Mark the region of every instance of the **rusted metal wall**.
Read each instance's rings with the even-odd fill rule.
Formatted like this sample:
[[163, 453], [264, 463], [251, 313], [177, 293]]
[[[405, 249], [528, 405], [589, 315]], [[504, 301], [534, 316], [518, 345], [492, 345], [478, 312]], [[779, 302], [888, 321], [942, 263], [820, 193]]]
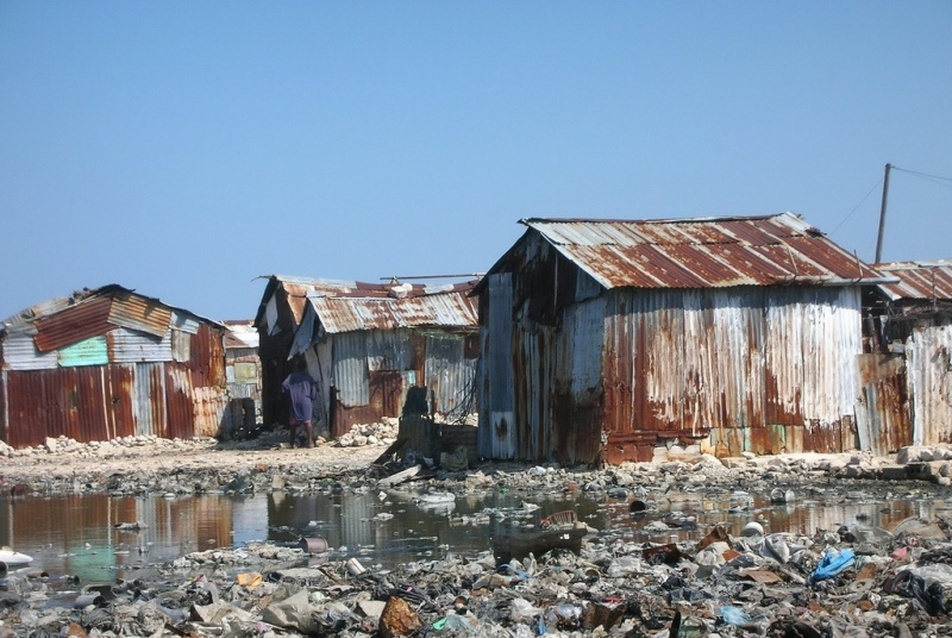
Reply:
[[611, 446], [613, 435], [655, 432], [658, 439], [699, 440], [711, 435], [707, 444], [719, 455], [813, 451], [840, 451], [855, 447], [852, 425], [857, 383], [855, 356], [861, 352], [859, 294], [856, 288], [753, 288], [655, 291], [619, 290], [609, 294], [615, 309], [607, 324], [605, 420]]
[[478, 354], [472, 344], [478, 337], [472, 334], [433, 333], [426, 335], [425, 358], [424, 370], [425, 374], [425, 383], [430, 392], [433, 403], [431, 410], [446, 415], [463, 416], [476, 408], [475, 399], [475, 380]]
[[479, 406], [480, 422], [478, 437], [478, 448], [481, 455], [497, 459], [510, 459], [516, 456], [516, 439], [513, 356], [513, 278], [512, 273], [505, 272], [491, 275], [485, 294], [481, 295], [480, 321], [483, 327], [480, 334], [481, 343], [480, 398]]
[[857, 357], [861, 391], [857, 407], [857, 426], [860, 448], [881, 456], [892, 453], [904, 446], [911, 445], [913, 440], [907, 393], [907, 380], [905, 360], [903, 354], [862, 354]]
[[[326, 339], [308, 351], [308, 366], [318, 385], [320, 396], [315, 405], [315, 417], [320, 418], [320, 411], [327, 410], [331, 415], [331, 436], [336, 437], [348, 432], [354, 424], [374, 422], [385, 416], [400, 417], [407, 390], [416, 385], [425, 385], [433, 392], [439, 405], [454, 408], [474, 382], [476, 367], [472, 354], [465, 347], [465, 338], [406, 329], [348, 332], [328, 335]], [[431, 371], [435, 387], [429, 388], [427, 365]], [[431, 356], [429, 346], [435, 347]]]
[[915, 327], [905, 346], [907, 361], [909, 395], [912, 399], [913, 429], [913, 443], [919, 445], [932, 445], [952, 442], [952, 327], [948, 318], [937, 319], [937, 325], [924, 325]]
[[[481, 301], [483, 363], [480, 453], [490, 457], [575, 462], [649, 460], [657, 443], [700, 441], [706, 449], [723, 456], [749, 451], [760, 453], [843, 450], [856, 448], [854, 412], [859, 384], [855, 358], [861, 351], [859, 287], [780, 286], [689, 289], [613, 289], [591, 298], [592, 288], [554, 264], [563, 261], [529, 237], [524, 252], [510, 257], [509, 272], [488, 275]], [[573, 295], [557, 292], [562, 284], [575, 294], [586, 293], [586, 301], [572, 303]]]
[[[164, 362], [122, 363], [34, 370], [5, 370], [2, 377], [5, 402], [3, 417], [3, 434], [7, 443], [16, 447], [39, 445], [48, 437], [66, 436], [80, 441], [103, 440], [132, 435], [152, 435], [170, 438], [190, 438], [198, 434], [212, 436], [217, 435], [227, 400], [224, 384], [213, 383], [223, 375], [223, 362], [200, 359], [204, 362], [194, 370], [184, 363]], [[193, 348], [193, 356], [200, 358], [203, 347]]]
[[3, 379], [6, 400], [5, 421], [6, 442], [15, 447], [35, 446], [43, 443], [47, 437], [66, 436], [80, 441], [103, 440], [136, 434], [132, 392], [134, 373], [128, 364], [30, 371], [5, 371]]

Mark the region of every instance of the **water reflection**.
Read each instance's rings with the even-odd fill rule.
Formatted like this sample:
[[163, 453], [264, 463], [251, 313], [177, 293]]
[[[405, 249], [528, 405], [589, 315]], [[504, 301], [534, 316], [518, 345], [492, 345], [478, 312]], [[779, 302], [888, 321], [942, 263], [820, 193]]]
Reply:
[[[341, 548], [369, 563], [388, 567], [427, 557], [439, 558], [449, 552], [491, 550], [493, 533], [504, 525], [531, 525], [556, 512], [570, 509], [606, 538], [637, 542], [700, 539], [718, 522], [736, 534], [750, 520], [760, 520], [766, 530], [808, 534], [854, 524], [890, 529], [909, 516], [931, 519], [950, 510], [949, 503], [914, 492], [893, 494], [855, 492], [838, 495], [809, 495], [794, 504], [772, 504], [766, 496], [738, 493], [711, 498], [700, 494], [674, 493], [650, 502], [646, 512], [631, 514], [628, 499], [592, 498], [579, 494], [542, 495], [527, 504], [522, 497], [502, 491], [460, 497], [450, 504], [425, 502], [421, 495], [401, 492], [292, 495], [280, 492], [245, 496], [205, 495], [181, 498], [80, 495], [0, 500], [0, 543], [35, 557], [28, 570], [78, 577], [84, 583], [111, 582], [118, 578], [135, 578], [148, 565], [195, 551], [262, 541], [296, 544], [300, 538], [323, 537], [330, 548]], [[142, 524], [139, 530], [122, 529], [134, 523]], [[658, 521], [667, 522], [669, 529], [659, 528]]]

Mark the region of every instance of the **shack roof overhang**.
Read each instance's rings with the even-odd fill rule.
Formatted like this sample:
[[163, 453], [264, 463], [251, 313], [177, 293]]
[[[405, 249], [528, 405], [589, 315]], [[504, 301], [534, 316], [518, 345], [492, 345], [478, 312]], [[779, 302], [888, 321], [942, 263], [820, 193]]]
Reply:
[[[895, 276], [881, 273], [834, 243], [794, 213], [787, 212], [775, 215], [750, 217], [714, 217], [650, 220], [574, 219], [527, 218], [519, 221], [529, 229], [488, 271], [487, 275], [507, 271], [523, 244], [538, 236], [604, 288], [680, 289], [752, 286], [846, 286], [896, 282]], [[487, 285], [485, 276], [473, 294], [477, 294]]]
[[875, 268], [884, 274], [893, 276], [895, 282], [878, 284], [877, 289], [881, 295], [892, 302], [919, 303], [932, 303], [936, 301], [952, 301], [952, 260], [938, 260], [918, 262], [911, 261], [876, 264]]

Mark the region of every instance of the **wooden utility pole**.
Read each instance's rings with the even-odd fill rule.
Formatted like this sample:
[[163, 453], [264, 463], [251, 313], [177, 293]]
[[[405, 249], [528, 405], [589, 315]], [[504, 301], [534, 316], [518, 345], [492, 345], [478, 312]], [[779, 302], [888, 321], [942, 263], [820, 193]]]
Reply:
[[877, 243], [874, 263], [881, 263], [882, 249], [886, 214], [887, 202], [891, 164], [887, 163], [885, 169], [881, 208]]

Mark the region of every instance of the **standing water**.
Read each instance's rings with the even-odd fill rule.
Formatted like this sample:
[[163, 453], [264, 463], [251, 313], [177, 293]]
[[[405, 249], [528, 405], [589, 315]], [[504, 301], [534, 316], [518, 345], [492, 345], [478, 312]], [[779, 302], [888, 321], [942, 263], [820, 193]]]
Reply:
[[155, 565], [192, 552], [266, 541], [297, 546], [301, 539], [321, 538], [336, 555], [357, 556], [364, 564], [391, 567], [409, 561], [441, 557], [450, 552], [461, 553], [491, 550], [494, 532], [504, 524], [533, 524], [554, 513], [570, 509], [599, 534], [628, 541], [647, 542], [700, 539], [718, 522], [735, 534], [749, 521], [758, 520], [767, 531], [809, 534], [855, 524], [889, 529], [908, 517], [932, 518], [952, 509], [950, 502], [918, 497], [915, 492], [902, 494], [856, 491], [834, 498], [818, 497], [777, 505], [765, 497], [739, 492], [714, 498], [674, 492], [649, 503], [645, 511], [632, 513], [629, 500], [571, 494], [540, 496], [530, 501], [502, 489], [458, 497], [453, 502], [429, 503], [409, 491], [315, 494], [198, 495], [189, 497], [80, 495], [0, 499], [0, 543], [35, 558], [27, 569], [55, 576], [73, 577], [84, 583], [109, 583], [121, 578], [132, 578]]

